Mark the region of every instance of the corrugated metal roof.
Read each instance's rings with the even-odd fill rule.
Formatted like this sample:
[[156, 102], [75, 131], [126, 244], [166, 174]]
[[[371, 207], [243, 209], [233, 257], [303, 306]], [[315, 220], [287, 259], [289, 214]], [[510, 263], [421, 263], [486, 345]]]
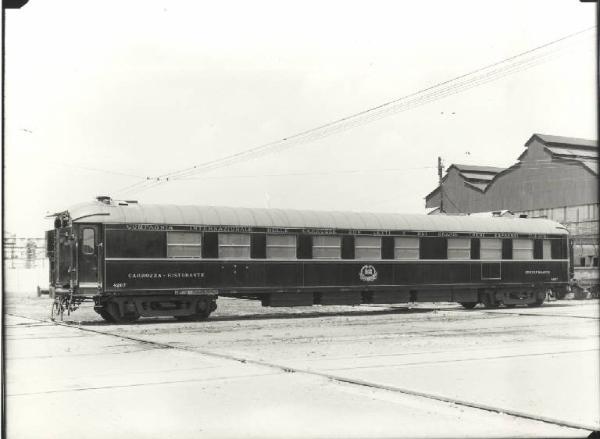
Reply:
[[544, 134], [535, 133], [529, 140], [526, 145], [535, 137], [537, 137], [545, 143], [548, 144], [556, 144], [577, 146], [588, 147], [598, 147], [598, 140], [576, 138], [570, 137], [557, 136]]
[[547, 146], [546, 148], [554, 155], [574, 157], [589, 158], [598, 158], [598, 150], [588, 149], [580, 149], [568, 147], [560, 146]]
[[490, 181], [494, 178], [496, 174], [482, 173], [465, 172], [461, 172], [462, 176], [469, 180], [481, 180]]
[[498, 173], [505, 169], [503, 168], [489, 166], [469, 165], [457, 164], [453, 164], [449, 167], [456, 167], [460, 171], [471, 172], [494, 173]]
[[303, 228], [322, 228], [376, 230], [438, 231], [495, 233], [499, 232], [557, 234], [566, 234], [564, 227], [553, 221], [542, 219], [530, 219], [476, 218], [464, 216], [380, 213], [270, 209], [258, 208], [242, 208], [207, 206], [158, 205], [131, 204], [127, 206], [92, 202], [77, 205], [68, 210], [73, 222], [120, 224], [220, 225], [235, 226]]

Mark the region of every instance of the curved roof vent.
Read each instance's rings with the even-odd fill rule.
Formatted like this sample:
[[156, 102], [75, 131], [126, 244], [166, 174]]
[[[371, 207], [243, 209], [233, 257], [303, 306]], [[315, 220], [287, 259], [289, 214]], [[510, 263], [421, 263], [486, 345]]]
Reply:
[[112, 200], [110, 196], [97, 196], [96, 199], [98, 201], [105, 204], [111, 204]]

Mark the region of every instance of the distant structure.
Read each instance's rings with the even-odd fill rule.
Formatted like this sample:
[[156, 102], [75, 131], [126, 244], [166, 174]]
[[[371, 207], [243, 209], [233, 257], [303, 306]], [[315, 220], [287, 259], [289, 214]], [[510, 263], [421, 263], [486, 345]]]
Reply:
[[426, 208], [435, 208], [429, 214], [435, 214], [439, 213], [442, 205], [444, 213], [467, 213], [491, 211], [497, 208], [487, 209], [483, 209], [484, 202], [483, 201], [485, 190], [495, 176], [504, 170], [504, 168], [455, 164], [451, 164], [447, 169], [446, 174], [442, 179], [442, 183], [435, 189], [431, 193], [426, 196]]
[[26, 242], [25, 247], [25, 268], [32, 268], [36, 266], [37, 246], [37, 242], [33, 239], [29, 238]]
[[[517, 215], [548, 218], [564, 224], [570, 232], [573, 239], [576, 266], [598, 267], [599, 212], [598, 187], [598, 141], [541, 134], [533, 134], [525, 144], [526, 149], [518, 158], [518, 162], [506, 169], [493, 167], [453, 164], [448, 167], [440, 185], [426, 196], [426, 208], [431, 209], [430, 214], [467, 214], [508, 210]], [[443, 213], [438, 210], [443, 205]]]
[[5, 231], [3, 238], [4, 260], [4, 269], [24, 268], [28, 269], [37, 267], [40, 263], [46, 259], [45, 250], [45, 238], [34, 238], [18, 237], [13, 233]]

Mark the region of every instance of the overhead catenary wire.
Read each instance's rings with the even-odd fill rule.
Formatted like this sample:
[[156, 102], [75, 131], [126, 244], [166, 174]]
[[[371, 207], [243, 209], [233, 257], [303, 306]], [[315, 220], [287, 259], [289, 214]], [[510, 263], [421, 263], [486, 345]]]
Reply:
[[213, 176], [191, 177], [183, 177], [178, 180], [194, 180], [217, 179], [242, 178], [254, 178], [277, 177], [301, 177], [308, 176], [331, 175], [349, 174], [350, 175], [354, 174], [380, 172], [401, 172], [415, 170], [422, 170], [436, 168], [433, 166], [423, 166], [421, 167], [395, 168], [361, 169], [342, 170], [332, 171], [297, 172], [270, 174], [240, 175]]
[[584, 35], [597, 26], [593, 26], [566, 36], [449, 80], [434, 85], [394, 100], [363, 111], [296, 134], [224, 157], [151, 178], [146, 179], [121, 189], [118, 193], [123, 193], [135, 191], [140, 192], [170, 181], [181, 179], [203, 172], [227, 166], [289, 148], [299, 144], [313, 141], [359, 125], [365, 124], [402, 111], [406, 111], [425, 104], [469, 89], [503, 77], [507, 75], [522, 71], [547, 61], [566, 49], [561, 43], [575, 43], [570, 40]]
[[[342, 128], [341, 124], [349, 123], [356, 118], [363, 115], [367, 115], [372, 117], [387, 116], [386, 112], [393, 109], [392, 105], [405, 100], [408, 108], [440, 98], [440, 94], [444, 96], [455, 91], [462, 91], [464, 87], [471, 85], [475, 86], [480, 84], [480, 81], [487, 79], [490, 80], [489, 76], [498, 73], [503, 73], [505, 69], [512, 73], [512, 69], [521, 67], [521, 64], [525, 64], [528, 68], [530, 62], [535, 62], [564, 49], [560, 48], [548, 53], [544, 53], [538, 54], [515, 65], [501, 66], [504, 63], [508, 60], [512, 60], [521, 55], [532, 52], [534, 49], [493, 64], [458, 77], [435, 85], [403, 97], [352, 115], [288, 137], [275, 142], [273, 142], [220, 159], [215, 160], [164, 175], [160, 177], [177, 176], [189, 172], [194, 172], [200, 167], [204, 169], [212, 165], [217, 165], [223, 160], [232, 161], [249, 153], [256, 152], [260, 152], [260, 149], [268, 147], [280, 142], [288, 142], [296, 138], [324, 129]], [[483, 75], [474, 78], [470, 78], [465, 82], [457, 84], [452, 84], [447, 89], [435, 90], [441, 86], [452, 83], [458, 80], [469, 76], [483, 71]], [[434, 89], [433, 93], [425, 96], [420, 96], [421, 94]], [[498, 69], [490, 71], [484, 71], [491, 67], [495, 67], [500, 66]], [[327, 131], [322, 134], [327, 135], [331, 133]], [[573, 36], [581, 33], [586, 31], [582, 31], [573, 35]], [[539, 47], [546, 47], [549, 43]], [[371, 119], [367, 119], [363, 121], [371, 121]], [[559, 40], [564, 40], [565, 37]]]
[[[196, 166], [188, 169], [184, 171], [179, 172], [179, 178], [184, 178], [184, 176], [189, 175], [203, 171], [209, 170], [218, 167], [227, 166], [235, 163], [235, 161], [239, 161], [239, 158], [235, 159], [239, 154], [222, 159], [220, 162], [208, 162], [204, 165], [200, 166]], [[148, 189], [163, 183], [169, 178], [172, 180], [178, 179], [177, 174], [171, 173], [152, 180], [147, 183], [143, 189]], [[521, 66], [517, 66], [519, 67], [519, 71], [525, 69], [523, 68], [528, 68], [532, 65], [536, 65], [541, 62], [546, 60], [544, 59], [553, 54], [543, 54], [533, 59], [528, 60]], [[458, 84], [459, 89], [441, 91], [447, 95], [451, 92], [453, 94], [460, 91], [465, 87], [465, 84]], [[300, 140], [308, 141], [313, 140], [316, 138], [332, 134], [326, 131], [322, 133], [317, 133], [318, 137], [316, 137]], [[477, 85], [481, 82], [482, 78], [478, 78], [473, 84], [466, 84], [468, 86], [470, 85], [471, 87]], [[510, 70], [509, 70], [503, 74], [514, 73], [514, 66], [509, 66]], [[378, 118], [385, 117], [387, 114], [380, 114], [378, 115], [374, 115]], [[430, 100], [433, 98], [439, 98], [439, 96], [431, 95], [428, 99]], [[261, 153], [261, 151], [255, 151], [254, 157]], [[293, 145], [298, 142], [289, 143], [288, 147]], [[409, 106], [415, 102], [413, 101], [408, 102]], [[424, 103], [422, 98], [420, 104], [426, 103], [427, 100]], [[485, 80], [489, 73], [482, 79]], [[262, 153], [267, 153], [272, 151], [265, 151]], [[348, 128], [346, 127], [337, 127], [340, 128]], [[416, 104], [419, 104], [418, 100]], [[251, 150], [246, 152], [252, 152]], [[245, 157], [240, 157], [243, 159]]]

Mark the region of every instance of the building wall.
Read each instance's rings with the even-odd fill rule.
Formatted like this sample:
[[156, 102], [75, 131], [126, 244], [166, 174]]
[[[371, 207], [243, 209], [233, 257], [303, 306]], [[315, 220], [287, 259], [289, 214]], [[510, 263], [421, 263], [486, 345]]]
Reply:
[[520, 164], [510, 170], [500, 174], [488, 188], [480, 204], [472, 205], [472, 211], [487, 211], [505, 209], [513, 211], [526, 211], [536, 209], [593, 204], [598, 202], [598, 185], [596, 176], [579, 164], [566, 162], [561, 160], [552, 160], [551, 156], [538, 141], [533, 141]]
[[[456, 168], [450, 168], [443, 183], [444, 201], [444, 213], [471, 213], [464, 207], [479, 205], [483, 202], [483, 194], [479, 191], [469, 186], [465, 185], [465, 181]], [[436, 207], [440, 206], [440, 193], [439, 191], [426, 202], [426, 207]]]
[[[598, 261], [598, 240], [600, 225], [600, 217], [598, 197], [598, 177], [580, 164], [553, 158], [538, 139], [534, 139], [521, 158], [519, 163], [498, 175], [483, 193], [466, 185], [464, 180], [455, 168], [451, 168], [443, 184], [444, 191], [447, 195], [443, 209], [447, 213], [470, 213], [509, 210], [517, 214], [527, 214], [530, 218], [543, 217], [548, 218], [564, 224], [569, 231], [574, 243], [589, 252], [576, 260], [575, 265], [580, 264], [584, 260], [597, 267]], [[439, 206], [439, 192], [425, 203], [430, 208]]]

